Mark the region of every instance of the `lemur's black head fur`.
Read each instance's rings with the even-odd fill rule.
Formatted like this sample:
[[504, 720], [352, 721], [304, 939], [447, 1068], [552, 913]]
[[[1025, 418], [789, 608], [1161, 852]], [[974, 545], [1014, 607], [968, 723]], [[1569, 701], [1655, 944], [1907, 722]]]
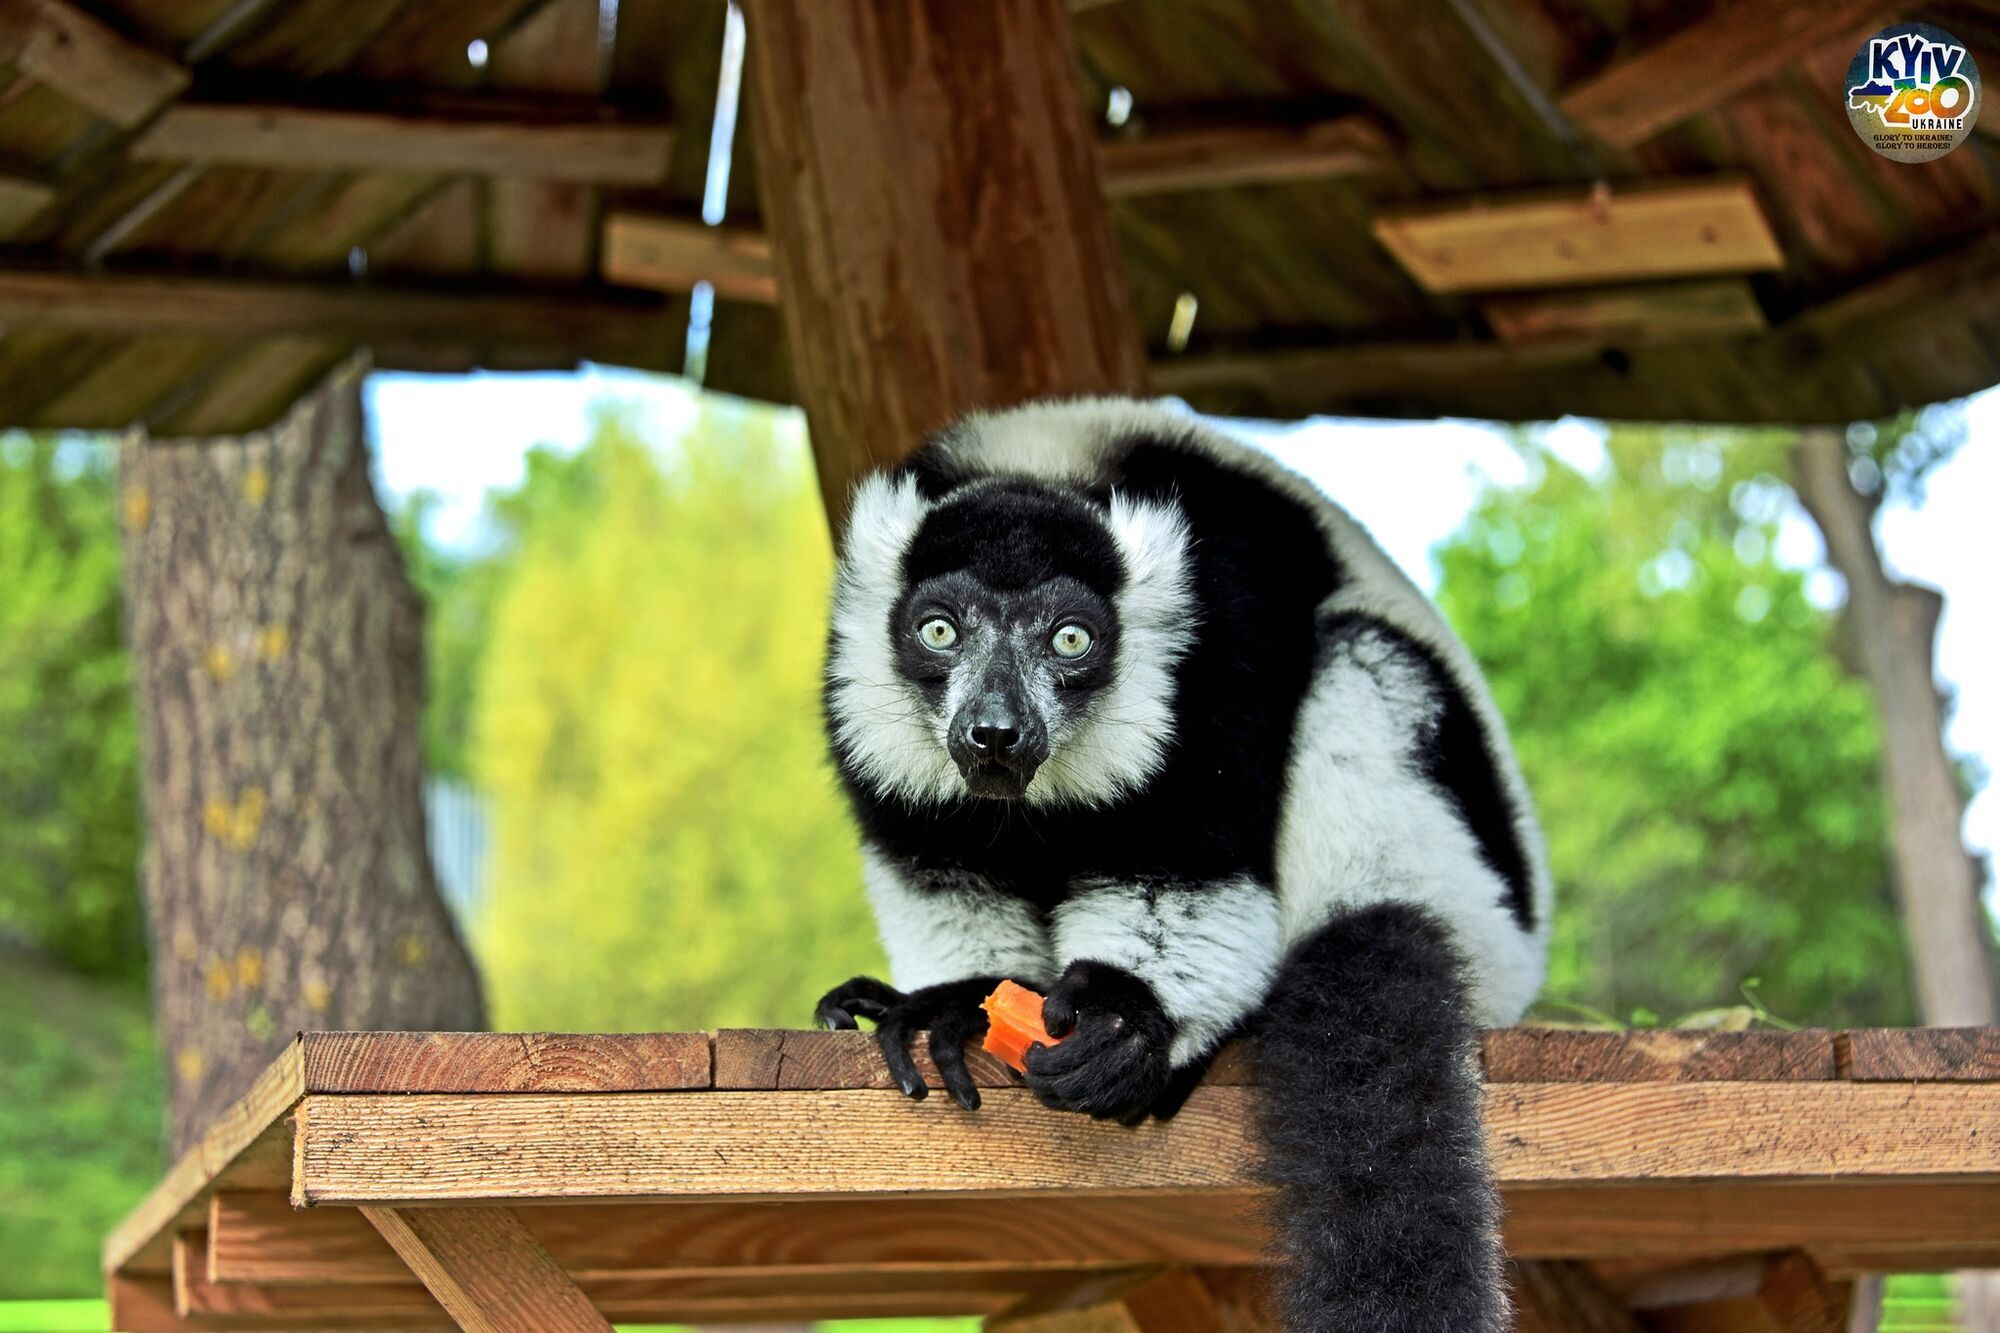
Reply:
[[941, 722], [945, 748], [972, 796], [1015, 799], [1022, 797], [1057, 742], [1076, 730], [1096, 697], [1112, 682], [1119, 643], [1115, 597], [1127, 580], [1105, 506], [1034, 481], [1008, 480], [959, 489], [927, 513], [903, 556], [904, 591], [890, 620], [898, 666]]
[[843, 551], [828, 670], [827, 702], [837, 757], [848, 778], [915, 804], [975, 798], [1097, 804], [1134, 788], [1155, 770], [1173, 737], [1173, 673], [1192, 636], [1186, 524], [1177, 508], [1059, 482], [1002, 473], [938, 486], [909, 473], [871, 478], [858, 490]]

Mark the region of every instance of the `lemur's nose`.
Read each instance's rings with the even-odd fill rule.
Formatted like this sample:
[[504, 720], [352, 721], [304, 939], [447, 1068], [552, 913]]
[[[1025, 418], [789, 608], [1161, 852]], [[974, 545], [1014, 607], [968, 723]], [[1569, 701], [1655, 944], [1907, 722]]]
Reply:
[[968, 729], [968, 739], [973, 748], [983, 753], [998, 756], [1008, 755], [1018, 748], [1021, 738], [1021, 730], [1010, 720], [1005, 722], [993, 721], [974, 722]]

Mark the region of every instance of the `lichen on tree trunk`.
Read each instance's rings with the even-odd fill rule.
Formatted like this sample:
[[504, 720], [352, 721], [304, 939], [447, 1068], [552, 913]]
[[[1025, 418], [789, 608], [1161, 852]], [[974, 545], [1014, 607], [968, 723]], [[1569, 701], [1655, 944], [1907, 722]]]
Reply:
[[120, 451], [126, 627], [141, 726], [147, 840], [142, 880], [149, 920], [157, 1026], [169, 1069], [169, 1140], [182, 1151], [298, 1029], [477, 1029], [485, 1024], [477, 973], [440, 896], [427, 848], [422, 792], [423, 614], [371, 484], [360, 400], [361, 367], [342, 368], [270, 431], [239, 437], [161, 442], [130, 436]]

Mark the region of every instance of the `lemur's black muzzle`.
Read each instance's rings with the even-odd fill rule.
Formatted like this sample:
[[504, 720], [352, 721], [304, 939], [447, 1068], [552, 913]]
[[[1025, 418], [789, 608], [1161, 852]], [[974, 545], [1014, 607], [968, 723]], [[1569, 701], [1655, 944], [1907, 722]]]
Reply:
[[999, 688], [990, 681], [951, 720], [948, 749], [970, 791], [975, 795], [1010, 799], [1021, 796], [1050, 751], [1045, 726], [1011, 689]]

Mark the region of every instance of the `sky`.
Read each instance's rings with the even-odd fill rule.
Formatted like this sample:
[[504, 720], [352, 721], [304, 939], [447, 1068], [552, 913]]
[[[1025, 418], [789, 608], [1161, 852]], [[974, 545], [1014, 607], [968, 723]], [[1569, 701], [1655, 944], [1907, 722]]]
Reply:
[[[368, 405], [381, 486], [392, 505], [422, 488], [439, 497], [428, 523], [432, 539], [459, 549], [476, 549], [483, 540], [479, 516], [487, 489], [517, 485], [530, 447], [580, 448], [591, 431], [593, 407], [609, 398], [635, 403], [660, 440], [672, 439], [697, 412], [698, 393], [683, 379], [589, 366], [575, 374], [375, 375], [368, 382]], [[1988, 854], [2000, 847], [2000, 582], [2000, 530], [1992, 509], [2000, 496], [2000, 388], [1967, 401], [1968, 442], [1931, 477], [1921, 505], [1891, 504], [1878, 516], [1878, 536], [1892, 573], [1939, 587], [1947, 599], [1938, 642], [1938, 672], [1957, 697], [1947, 736], [1956, 751], [1976, 758], [1997, 777], [1974, 800], [1966, 823], [1967, 844]], [[1223, 422], [1313, 479], [1362, 520], [1391, 557], [1427, 590], [1436, 584], [1430, 549], [1456, 530], [1486, 485], [1522, 485], [1527, 469], [1499, 429], [1471, 421], [1391, 422], [1318, 418], [1295, 424]], [[1572, 465], [1589, 472], [1602, 465], [1602, 426], [1573, 418], [1548, 427], [1547, 441]], [[1782, 521], [1778, 553], [1799, 568], [1819, 568], [1824, 558], [1817, 531], [1800, 510]], [[1808, 587], [1824, 606], [1838, 602], [1839, 579], [1827, 570]]]

